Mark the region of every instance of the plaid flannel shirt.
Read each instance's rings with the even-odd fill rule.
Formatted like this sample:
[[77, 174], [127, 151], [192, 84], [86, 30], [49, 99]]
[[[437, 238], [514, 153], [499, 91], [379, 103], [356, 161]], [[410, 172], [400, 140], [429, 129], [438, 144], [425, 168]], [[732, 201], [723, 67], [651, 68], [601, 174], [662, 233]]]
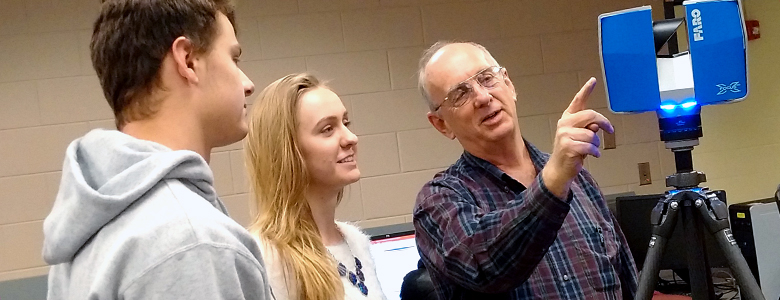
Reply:
[[490, 163], [465, 151], [455, 164], [434, 176], [419, 192], [413, 214], [419, 252], [424, 263], [428, 269], [440, 299], [633, 299], [637, 286], [637, 271], [625, 238], [609, 210], [595, 181], [587, 171], [580, 172], [573, 181], [567, 199], [560, 199], [547, 190], [542, 180], [541, 171], [550, 157], [526, 141], [526, 145], [538, 175], [532, 184], [526, 187]]

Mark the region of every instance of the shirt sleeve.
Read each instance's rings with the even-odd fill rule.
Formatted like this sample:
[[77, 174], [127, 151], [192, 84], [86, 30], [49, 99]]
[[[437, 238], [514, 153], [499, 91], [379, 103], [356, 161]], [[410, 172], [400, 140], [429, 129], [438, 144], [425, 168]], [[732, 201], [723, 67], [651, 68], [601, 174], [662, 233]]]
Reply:
[[143, 299], [201, 299], [262, 300], [273, 299], [264, 269], [260, 263], [250, 255], [225, 245], [205, 244], [198, 244], [173, 254], [164, 260], [152, 267], [130, 283], [122, 292], [122, 299], [128, 300]]
[[553, 195], [544, 185], [541, 176], [537, 176], [534, 182], [507, 205], [505, 209], [487, 210], [479, 207], [476, 197], [491, 197], [491, 195], [475, 195], [462, 186], [431, 182], [425, 185], [419, 194], [414, 213], [414, 223], [417, 234], [418, 249], [431, 271], [467, 289], [483, 293], [498, 293], [512, 290], [527, 280], [552, 244], [568, 212], [572, 193], [564, 200]]

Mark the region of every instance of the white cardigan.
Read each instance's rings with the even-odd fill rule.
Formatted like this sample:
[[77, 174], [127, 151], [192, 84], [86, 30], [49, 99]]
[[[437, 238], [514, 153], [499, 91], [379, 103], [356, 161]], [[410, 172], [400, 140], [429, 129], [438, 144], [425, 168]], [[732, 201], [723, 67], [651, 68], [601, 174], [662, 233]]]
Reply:
[[[365, 276], [365, 284], [368, 289], [368, 295], [364, 296], [347, 278], [341, 277], [344, 288], [346, 300], [387, 300], [382, 291], [377, 277], [375, 264], [369, 249], [370, 243], [369, 238], [359, 229], [353, 225], [342, 222], [336, 222], [339, 229], [344, 236], [354, 256], [360, 260], [363, 266], [362, 270]], [[298, 284], [292, 281], [295, 279], [285, 275], [283, 266], [280, 259], [276, 248], [269, 243], [264, 239], [255, 237], [262, 251], [262, 254], [268, 276], [268, 280], [276, 300], [298, 300], [299, 296], [297, 290], [289, 290], [288, 286], [294, 287]], [[337, 268], [334, 264], [333, 268]]]

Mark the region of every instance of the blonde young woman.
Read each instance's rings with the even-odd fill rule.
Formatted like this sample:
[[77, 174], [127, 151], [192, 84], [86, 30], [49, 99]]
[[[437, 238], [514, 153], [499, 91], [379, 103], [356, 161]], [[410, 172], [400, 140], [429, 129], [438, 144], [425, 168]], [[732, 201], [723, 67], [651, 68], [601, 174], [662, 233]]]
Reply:
[[378, 282], [369, 249], [369, 238], [355, 226], [335, 220], [335, 210], [341, 198], [343, 188], [359, 179], [360, 173], [355, 161], [358, 139], [348, 128], [350, 122], [345, 108], [338, 96], [319, 82], [314, 76], [306, 74], [291, 74], [276, 81], [264, 89], [254, 103], [249, 123], [249, 131], [245, 144], [246, 157], [257, 213], [250, 229], [260, 244], [273, 292], [277, 300], [292, 299], [319, 300], [348, 299], [385, 299]]

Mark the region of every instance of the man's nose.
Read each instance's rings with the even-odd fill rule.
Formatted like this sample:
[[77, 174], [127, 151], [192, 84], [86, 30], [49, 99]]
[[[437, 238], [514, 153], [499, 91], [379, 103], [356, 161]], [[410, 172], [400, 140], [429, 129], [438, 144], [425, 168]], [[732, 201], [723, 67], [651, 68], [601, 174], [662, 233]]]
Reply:
[[473, 90], [474, 104], [476, 107], [480, 107], [486, 105], [489, 103], [492, 97], [489, 90], [481, 85], [477, 84], [472, 85]]

